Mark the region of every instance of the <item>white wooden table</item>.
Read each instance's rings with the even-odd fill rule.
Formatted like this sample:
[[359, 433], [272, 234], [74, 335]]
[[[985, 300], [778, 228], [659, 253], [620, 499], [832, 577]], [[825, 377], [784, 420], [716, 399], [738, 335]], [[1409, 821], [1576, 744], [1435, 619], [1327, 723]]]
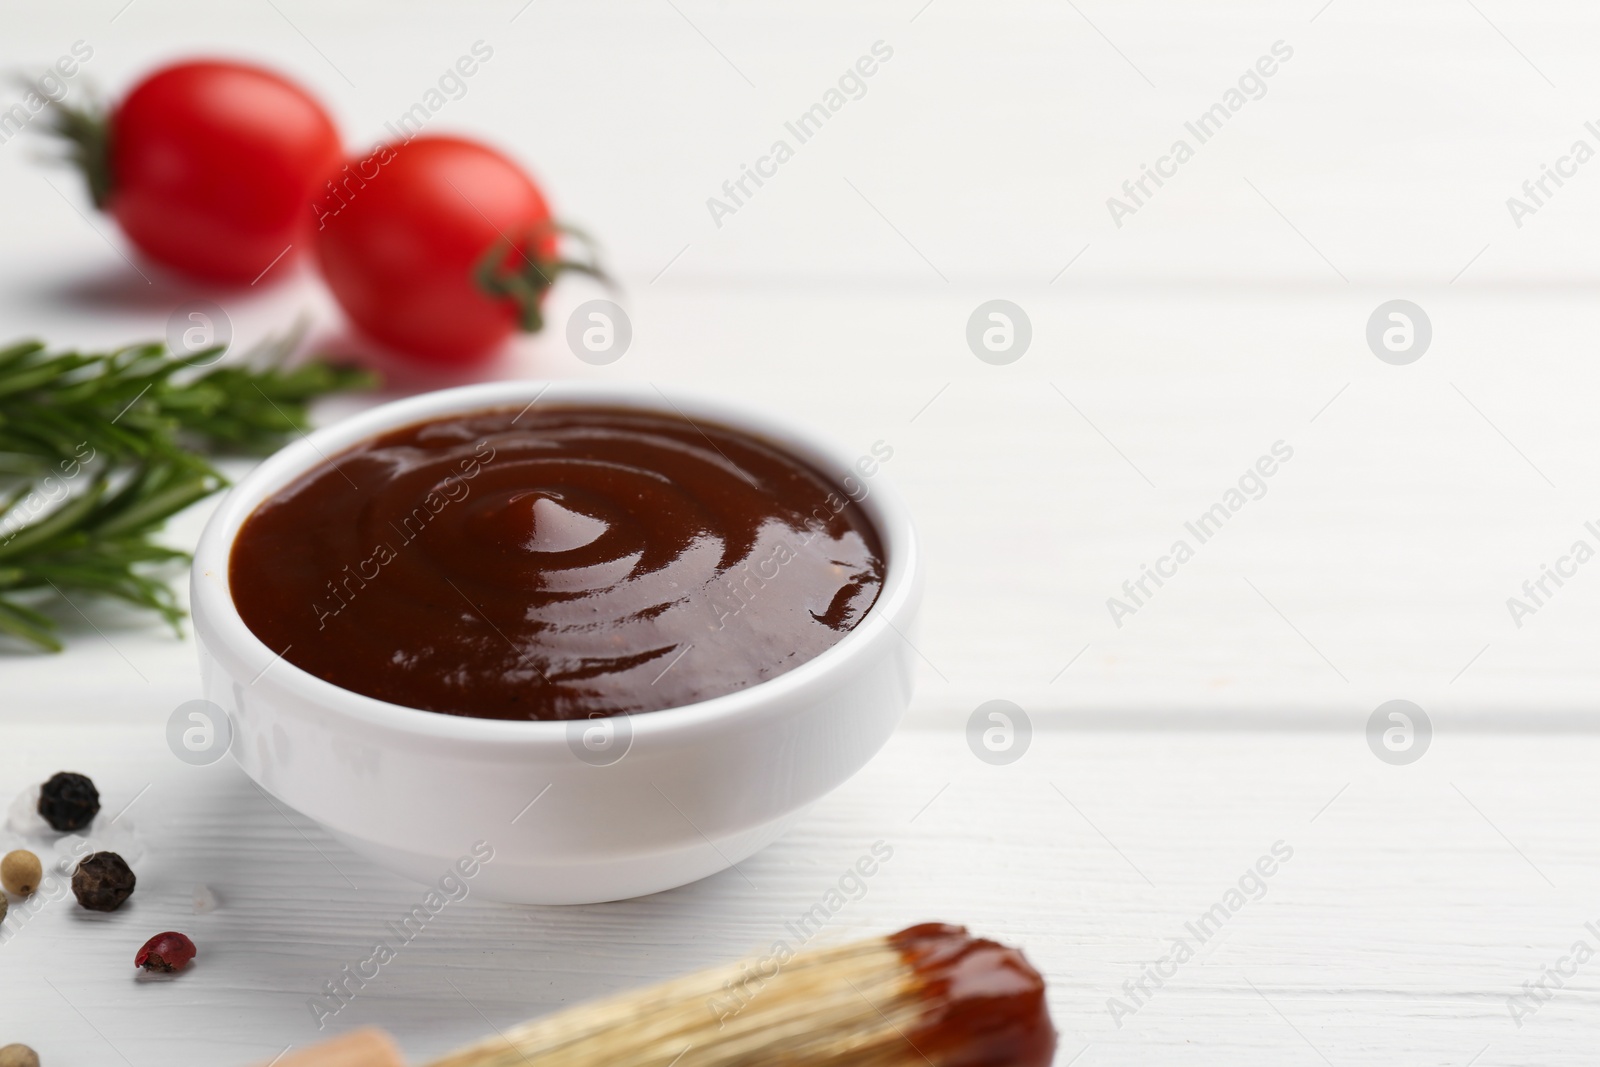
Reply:
[[[82, 78], [116, 91], [161, 59], [215, 49], [288, 70], [330, 101], [352, 143], [367, 144], [478, 39], [495, 55], [429, 126], [489, 137], [534, 167], [564, 215], [600, 235], [636, 329], [632, 350], [608, 368], [579, 363], [557, 332], [525, 342], [484, 374], [642, 378], [741, 396], [895, 456], [885, 467], [918, 514], [932, 569], [919, 647], [926, 661], [905, 733], [786, 839], [732, 872], [647, 900], [570, 910], [455, 904], [332, 1024], [384, 1023], [419, 1057], [538, 1011], [760, 948], [880, 838], [896, 855], [825, 932], [840, 937], [945, 917], [1021, 943], [1049, 976], [1064, 1063], [1591, 1063], [1598, 961], [1517, 1024], [1507, 1003], [1600, 926], [1595, 840], [1600, 565], [1581, 568], [1518, 626], [1506, 604], [1600, 520], [1596, 264], [1600, 163], [1585, 164], [1517, 227], [1505, 203], [1584, 138], [1600, 92], [1597, 15], [1574, 1], [1524, 9], [1495, 0], [1454, 3], [982, 4], [952, 0], [729, 6], [695, 0], [410, 6], [101, 1], [0, 10], [0, 61], [30, 71], [89, 41]], [[147, 847], [134, 906], [105, 919], [59, 904], [29, 918], [0, 949], [0, 1040], [28, 1040], [49, 1064], [247, 1064], [315, 1036], [306, 1002], [420, 892], [349, 854], [294, 813], [277, 811], [228, 763], [191, 769], [166, 753], [161, 725], [196, 689], [192, 646], [140, 620], [89, 605], [87, 620], [64, 608], [67, 654], [0, 658], [0, 801], [62, 767], [90, 772]], [[184, 300], [218, 299], [246, 342], [309, 313], [322, 346], [349, 350], [336, 310], [306, 272], [242, 294], [203, 293], [125, 261], [118, 236], [27, 135], [0, 143], [0, 333], [89, 346], [157, 335]], [[719, 228], [705, 205], [879, 40], [894, 50], [866, 87]], [[1294, 56], [1118, 228], [1105, 205], [1281, 40]], [[1281, 839], [1295, 855], [1119, 1028], [1106, 1007]], [[1280, 440], [1294, 456], [1119, 627], [1107, 606]], [[992, 768], [969, 752], [962, 730], [977, 704], [1000, 697], [1026, 708], [1036, 735], [1020, 762]], [[1363, 737], [1372, 709], [1400, 697], [1426, 708], [1435, 738], [1420, 762], [1385, 765]], [[973, 309], [996, 297], [1017, 302], [1032, 321], [1032, 347], [1009, 366], [981, 363], [964, 338]], [[1364, 339], [1369, 315], [1393, 298], [1416, 302], [1433, 324], [1430, 350], [1407, 367], [1380, 362]], [[196, 936], [202, 963], [175, 982], [135, 982], [130, 957], [145, 934], [173, 926]], [[593, 294], [574, 282], [553, 295], [552, 322]], [[193, 543], [204, 505], [173, 524], [174, 543]], [[195, 916], [194, 885], [213, 886], [221, 906]], [[444, 383], [400, 370], [393, 392]]]
[[[418, 1058], [564, 1004], [768, 948], [879, 840], [894, 850], [863, 892], [838, 909], [818, 938], [861, 936], [943, 917], [1020, 944], [1051, 979], [1050, 1006], [1061, 1037], [1060, 1063], [1273, 1063], [1588, 1064], [1600, 962], [1592, 961], [1517, 1026], [1507, 1001], [1593, 935], [1600, 870], [1593, 846], [1600, 742], [1547, 736], [1441, 735], [1424, 759], [1406, 768], [1382, 765], [1349, 732], [1041, 731], [1023, 759], [1005, 768], [980, 764], [950, 730], [909, 730], [785, 839], [740, 866], [692, 886], [632, 902], [569, 908], [520, 908], [466, 900], [450, 905], [328, 1024], [383, 1024]], [[178, 764], [155, 729], [101, 729], [87, 735], [29, 726], [9, 735], [0, 770], [12, 782], [41, 766], [72, 766], [94, 774], [108, 798], [149, 845], [131, 903], [110, 917], [87, 914], [66, 899], [32, 913], [1, 949], [6, 1035], [29, 1039], [55, 1064], [247, 1064], [318, 1036], [309, 1001], [361, 959], [426, 892], [353, 856], [299, 816], [278, 811], [228, 761], [203, 769]], [[202, 953], [193, 970], [170, 982], [136, 982], [131, 955], [148, 932], [185, 929]], [[1201, 943], [1190, 930], [1278, 841], [1292, 851], [1263, 889]], [[1197, 953], [1139, 1004], [1123, 992], [1182, 937]], [[193, 914], [194, 887], [212, 889], [217, 910]], [[1118, 1025], [1106, 1003], [1113, 996], [1138, 1009]]]

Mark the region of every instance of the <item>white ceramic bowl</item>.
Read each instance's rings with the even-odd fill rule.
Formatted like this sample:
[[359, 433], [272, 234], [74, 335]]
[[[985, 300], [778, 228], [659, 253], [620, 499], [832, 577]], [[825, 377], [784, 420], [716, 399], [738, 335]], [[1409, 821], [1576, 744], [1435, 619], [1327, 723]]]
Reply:
[[[914, 652], [908, 640], [921, 591], [919, 551], [908, 513], [880, 474], [863, 480], [855, 457], [802, 431], [726, 402], [659, 392], [649, 385], [501, 382], [425, 394], [375, 408], [295, 441], [262, 463], [224, 496], [201, 538], [193, 564], [192, 605], [205, 696], [230, 713], [236, 761], [261, 787], [379, 864], [420, 881], [435, 882], [450, 869], [474, 870], [469, 889], [490, 898], [525, 903], [584, 903], [626, 898], [679, 886], [732, 866], [777, 838], [809, 805], [858, 771], [889, 737], [911, 697]], [[763, 437], [842, 483], [847, 474], [868, 489], [860, 503], [882, 538], [887, 574], [879, 598], [859, 625], [824, 653], [780, 676], [732, 694], [677, 708], [579, 723], [474, 719], [413, 709], [359, 695], [323, 681], [277, 656], [246, 627], [232, 602], [228, 558], [239, 527], [259, 503], [302, 474], [371, 436], [421, 421], [487, 408], [521, 406], [537, 399], [539, 404], [607, 404], [715, 421]]]

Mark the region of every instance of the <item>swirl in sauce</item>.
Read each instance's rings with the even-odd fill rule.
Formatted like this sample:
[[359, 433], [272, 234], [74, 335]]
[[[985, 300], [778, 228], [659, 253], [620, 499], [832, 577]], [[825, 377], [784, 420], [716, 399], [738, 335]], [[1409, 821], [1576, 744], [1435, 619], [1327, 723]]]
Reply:
[[233, 601], [248, 628], [291, 663], [342, 688], [398, 704], [449, 714], [502, 719], [569, 719], [672, 708], [739, 690], [783, 673], [834, 645], [872, 606], [884, 581], [881, 544], [861, 508], [813, 468], [753, 436], [707, 422], [620, 408], [553, 407], [479, 412], [416, 425], [370, 439], [305, 475], [256, 508], [235, 539], [229, 564]]

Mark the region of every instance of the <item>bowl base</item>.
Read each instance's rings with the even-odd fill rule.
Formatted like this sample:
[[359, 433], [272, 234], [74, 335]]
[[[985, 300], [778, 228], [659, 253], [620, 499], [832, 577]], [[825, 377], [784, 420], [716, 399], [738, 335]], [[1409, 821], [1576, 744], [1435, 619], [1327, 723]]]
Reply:
[[[475, 876], [465, 881], [471, 895], [503, 903], [550, 905], [594, 904], [643, 896], [682, 886], [732, 867], [782, 836], [806, 811], [802, 809], [770, 822], [715, 841], [706, 838], [686, 848], [609, 860], [558, 865], [520, 859], [504, 849], [480, 866]], [[362, 839], [328, 828], [330, 833], [350, 849], [390, 871], [420, 883], [435, 884], [451, 869], [457, 857], [413, 852]]]

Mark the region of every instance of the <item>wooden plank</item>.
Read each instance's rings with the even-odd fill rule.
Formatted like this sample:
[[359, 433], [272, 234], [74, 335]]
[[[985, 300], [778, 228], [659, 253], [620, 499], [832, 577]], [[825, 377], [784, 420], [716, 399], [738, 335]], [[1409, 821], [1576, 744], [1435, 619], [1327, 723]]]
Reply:
[[[1592, 845], [1600, 742], [1586, 738], [1441, 735], [1420, 762], [1404, 768], [1379, 763], [1356, 733], [1039, 732], [1022, 761], [1001, 768], [978, 762], [955, 732], [909, 731], [782, 841], [728, 873], [651, 898], [583, 908], [520, 908], [467, 899], [449, 906], [329, 1020], [328, 1033], [368, 1023], [389, 1027], [413, 1056], [428, 1055], [530, 1015], [766, 948], [837, 886], [848, 867], [880, 839], [895, 852], [823, 925], [818, 940], [862, 935], [938, 917], [1023, 945], [1048, 976], [1065, 1062], [1087, 1045], [1081, 1063], [1352, 1061], [1380, 1050], [1386, 1062], [1466, 1063], [1487, 1046], [1477, 1063], [1584, 1063], [1599, 972], [1586, 967], [1517, 1027], [1506, 1001], [1590, 934], [1600, 870]], [[17, 783], [67, 765], [94, 774], [105, 790], [108, 813], [138, 797], [123, 819], [137, 827], [146, 849], [134, 902], [113, 916], [91, 915], [62, 900], [21, 921], [1, 950], [7, 1037], [31, 1041], [51, 1063], [249, 1064], [318, 1035], [308, 1000], [356, 963], [427, 890], [374, 869], [297, 815], [275, 811], [228, 762], [196, 770], [174, 760], [156, 730], [100, 728], [87, 735], [30, 728], [12, 731], [0, 760], [0, 782]], [[131, 955], [147, 935], [170, 927], [191, 933], [201, 952], [195, 969], [171, 981], [137, 982]], [[1225, 922], [1213, 917], [1203, 944], [1188, 927], [1226, 897], [1277, 842], [1293, 852]], [[1175, 936], [1187, 939], [1197, 954], [1137, 1005], [1122, 987], [1171, 950]], [[191, 904], [194, 885], [210, 885], [221, 906], [197, 916]], [[1138, 1009], [1118, 1027], [1106, 1004], [1112, 996]]]

